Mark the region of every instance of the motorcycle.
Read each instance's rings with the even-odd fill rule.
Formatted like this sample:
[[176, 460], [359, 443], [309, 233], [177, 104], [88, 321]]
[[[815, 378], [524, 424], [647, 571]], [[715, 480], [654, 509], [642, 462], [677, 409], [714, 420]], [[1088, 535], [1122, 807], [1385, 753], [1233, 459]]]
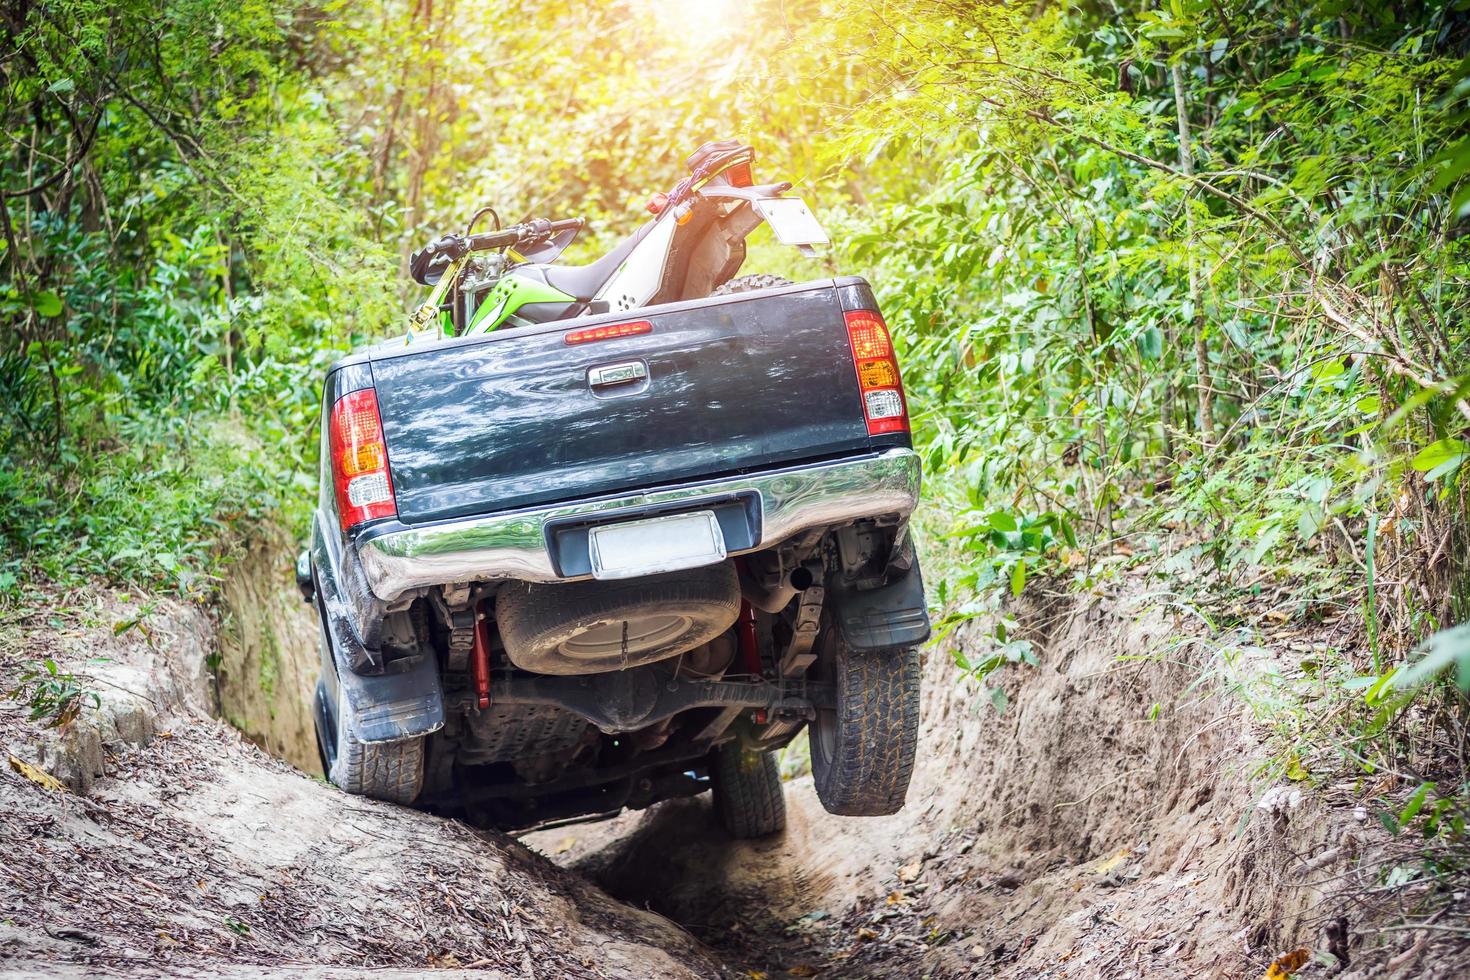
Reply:
[[411, 317], [407, 341], [467, 335], [637, 308], [784, 283], [774, 276], [735, 277], [746, 257], [745, 238], [765, 221], [780, 241], [810, 255], [830, 240], [804, 200], [787, 196], [791, 182], [756, 185], [752, 178], [753, 148], [735, 141], [706, 142], [686, 160], [688, 175], [668, 191], [655, 194], [646, 207], [655, 217], [599, 259], [581, 266], [555, 264], [585, 225], [585, 219], [534, 219], [503, 229], [474, 234], [474, 221], [493, 209], [481, 208], [464, 233], [444, 236], [411, 255], [410, 272], [415, 281], [435, 289]]

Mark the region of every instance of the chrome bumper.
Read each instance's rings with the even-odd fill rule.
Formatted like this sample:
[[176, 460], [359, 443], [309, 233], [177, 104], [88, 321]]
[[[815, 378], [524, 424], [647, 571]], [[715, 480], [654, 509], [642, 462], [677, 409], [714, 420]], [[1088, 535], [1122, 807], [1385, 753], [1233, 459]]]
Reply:
[[860, 518], [894, 514], [907, 517], [917, 505], [921, 480], [920, 460], [912, 450], [895, 449], [859, 459], [810, 465], [580, 503], [558, 505], [397, 531], [358, 542], [359, 558], [369, 586], [377, 597], [389, 603], [414, 588], [461, 582], [507, 579], [542, 582], [567, 580], [555, 573], [544, 527], [549, 522], [592, 517], [616, 520], [619, 512], [675, 502], [696, 508], [704, 498], [726, 498], [733, 493], [754, 493], [759, 499], [761, 515], [759, 549], [770, 547], [799, 532], [816, 527], [841, 524]]

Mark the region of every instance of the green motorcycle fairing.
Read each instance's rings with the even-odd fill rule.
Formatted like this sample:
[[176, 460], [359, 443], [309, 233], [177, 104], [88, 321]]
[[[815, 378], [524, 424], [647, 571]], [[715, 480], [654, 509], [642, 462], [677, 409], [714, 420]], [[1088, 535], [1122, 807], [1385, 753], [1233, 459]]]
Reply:
[[[525, 322], [544, 322], [560, 318], [576, 300], [571, 296], [545, 282], [544, 266], [538, 264], [512, 268], [506, 272], [480, 303], [464, 333], [470, 335], [493, 331], [513, 318]], [[547, 305], [535, 311], [529, 308], [540, 304]]]

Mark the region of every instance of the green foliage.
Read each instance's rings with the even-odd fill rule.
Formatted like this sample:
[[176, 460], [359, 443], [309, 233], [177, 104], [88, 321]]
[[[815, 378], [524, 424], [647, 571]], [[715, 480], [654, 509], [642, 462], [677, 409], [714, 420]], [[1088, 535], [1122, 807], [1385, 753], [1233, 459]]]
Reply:
[[[940, 474], [948, 535], [964, 543], [940, 594], [954, 624], [995, 606], [959, 595], [1018, 595], [1040, 573], [1091, 585], [1131, 556], [1180, 549], [1215, 570], [1213, 593], [1290, 568], [1299, 574], [1304, 604], [1353, 589], [1367, 596], [1366, 617], [1393, 654], [1466, 613], [1465, 530], [1460, 468], [1465, 449], [1470, 253], [1462, 227], [1465, 27], [1447, 4], [1399, 17], [1262, 3], [1176, 4], [1132, 15], [1089, 5], [969, 8], [915, 0], [884, 8], [899, 40], [886, 62], [892, 87], [863, 103], [838, 144], [846, 162], [899, 157], [913, 176], [881, 184], [844, 223], [850, 265], [870, 270], [900, 345], [930, 473]], [[1426, 601], [1421, 582], [1372, 571], [1426, 563], [1438, 569]]]
[[9, 698], [26, 706], [30, 712], [29, 717], [31, 721], [47, 720], [47, 727], [62, 727], [73, 721], [88, 702], [95, 708], [101, 704], [99, 694], [85, 688], [74, 674], [60, 668], [54, 660], [45, 658], [23, 665], [17, 675], [18, 685], [8, 693]]
[[192, 592], [204, 589], [239, 529], [268, 514], [301, 528], [314, 482], [320, 376], [331, 358], [384, 329], [395, 308], [395, 269], [386, 252], [365, 236], [367, 217], [341, 190], [346, 171], [334, 122], [289, 56], [290, 40], [276, 9], [254, 2], [227, 6], [173, 1], [160, 12], [155, 4], [35, 5], [4, 25], [7, 142], [0, 152], [6, 207], [0, 246], [0, 522], [0, 590], [16, 593], [31, 579], [69, 584], [93, 575]]

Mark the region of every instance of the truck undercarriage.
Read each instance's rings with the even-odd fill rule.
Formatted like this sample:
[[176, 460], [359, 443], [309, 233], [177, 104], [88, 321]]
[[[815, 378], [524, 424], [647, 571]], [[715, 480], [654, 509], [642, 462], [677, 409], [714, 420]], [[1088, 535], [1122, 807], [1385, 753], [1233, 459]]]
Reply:
[[[896, 517], [835, 528], [812, 528], [774, 548], [734, 558], [742, 606], [735, 624], [708, 642], [674, 657], [598, 673], [561, 676], [528, 672], [510, 661], [495, 618], [496, 594], [506, 583], [473, 582], [428, 589], [385, 618], [383, 652], [387, 675], [432, 659], [442, 686], [443, 725], [425, 740], [424, 781], [416, 805], [482, 825], [513, 829], [602, 816], [704, 791], [710, 787], [712, 754], [723, 745], [761, 753], [781, 748], [836, 701], [835, 685], [813, 669], [822, 653], [818, 638], [825, 626], [840, 629], [839, 610], [855, 606], [873, 627], [873, 600], [881, 595], [910, 614], [923, 613], [923, 599], [904, 520]], [[329, 772], [335, 747], [323, 744], [324, 764]], [[854, 623], [857, 643], [872, 644]], [[891, 626], [894, 616], [876, 617]]]

